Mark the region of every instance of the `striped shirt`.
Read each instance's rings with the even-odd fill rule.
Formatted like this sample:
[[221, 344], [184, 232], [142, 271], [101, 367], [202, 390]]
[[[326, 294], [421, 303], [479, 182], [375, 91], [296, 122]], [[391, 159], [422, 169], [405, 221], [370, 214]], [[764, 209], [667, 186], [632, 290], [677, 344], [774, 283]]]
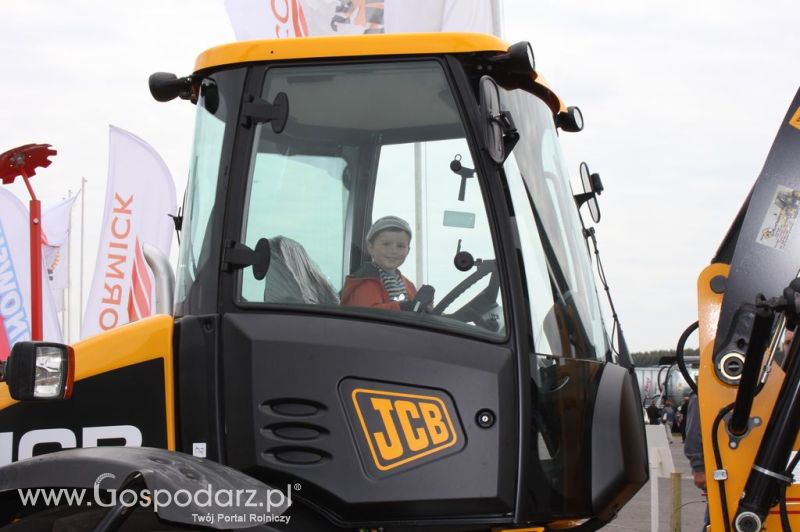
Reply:
[[400, 270], [395, 270], [394, 274], [388, 272], [382, 269], [377, 264], [373, 263], [378, 271], [384, 287], [388, 293], [390, 300], [399, 302], [408, 300], [408, 296], [405, 284], [399, 271]]

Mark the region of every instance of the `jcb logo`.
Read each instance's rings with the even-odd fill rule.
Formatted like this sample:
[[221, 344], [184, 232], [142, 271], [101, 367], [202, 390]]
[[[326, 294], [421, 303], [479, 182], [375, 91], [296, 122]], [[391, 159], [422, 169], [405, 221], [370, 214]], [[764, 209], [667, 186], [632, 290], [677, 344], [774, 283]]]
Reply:
[[[37, 454], [37, 447], [50, 448], [50, 451], [81, 447], [86, 448], [97, 447], [111, 442], [115, 445], [120, 445], [130, 447], [141, 447], [143, 438], [141, 430], [134, 425], [117, 425], [115, 426], [106, 426], [84, 427], [79, 430], [82, 438], [78, 439], [76, 432], [68, 428], [52, 428], [31, 430], [21, 434], [10, 432], [0, 432], [0, 467], [9, 464], [16, 460], [21, 460], [35, 456], [41, 453], [41, 448]], [[14, 440], [18, 442], [14, 453]]]
[[434, 396], [418, 395], [357, 388], [352, 391], [352, 399], [375, 465], [379, 471], [386, 471], [452, 447], [458, 442], [458, 436], [445, 403], [441, 398]]
[[795, 112], [793, 116], [789, 121], [790, 125], [798, 129], [800, 129], [800, 108], [798, 108]]

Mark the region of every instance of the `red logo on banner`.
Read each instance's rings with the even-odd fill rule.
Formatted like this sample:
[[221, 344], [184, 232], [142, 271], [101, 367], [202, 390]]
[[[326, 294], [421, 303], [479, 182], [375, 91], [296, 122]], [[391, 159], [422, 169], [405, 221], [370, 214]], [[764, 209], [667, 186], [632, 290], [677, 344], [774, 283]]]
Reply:
[[107, 244], [108, 249], [105, 253], [105, 261], [102, 305], [98, 318], [99, 329], [104, 331], [117, 326], [119, 321], [119, 311], [123, 304], [125, 274], [124, 266], [129, 259], [129, 251], [128, 238], [131, 232], [133, 195], [124, 198], [115, 192], [114, 199], [115, 205], [112, 211], [112, 217], [109, 227], [112, 238]]
[[275, 34], [277, 38], [300, 37], [304, 37], [309, 35], [308, 28], [303, 10], [298, 0], [270, 0], [271, 10], [277, 21], [275, 28]]
[[130, 322], [146, 317], [152, 314], [152, 287], [153, 283], [145, 261], [140, 242], [137, 236], [135, 243], [135, 255], [132, 269], [131, 284], [128, 301], [128, 313]]

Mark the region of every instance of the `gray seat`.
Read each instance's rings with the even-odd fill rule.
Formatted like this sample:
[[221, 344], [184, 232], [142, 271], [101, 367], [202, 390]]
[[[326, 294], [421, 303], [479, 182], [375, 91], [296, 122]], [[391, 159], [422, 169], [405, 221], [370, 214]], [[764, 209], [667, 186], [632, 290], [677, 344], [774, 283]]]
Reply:
[[264, 301], [270, 303], [288, 303], [330, 305], [339, 305], [338, 295], [317, 264], [310, 258], [302, 245], [289, 237], [279, 236], [270, 239], [270, 265], [265, 278], [265, 286]]

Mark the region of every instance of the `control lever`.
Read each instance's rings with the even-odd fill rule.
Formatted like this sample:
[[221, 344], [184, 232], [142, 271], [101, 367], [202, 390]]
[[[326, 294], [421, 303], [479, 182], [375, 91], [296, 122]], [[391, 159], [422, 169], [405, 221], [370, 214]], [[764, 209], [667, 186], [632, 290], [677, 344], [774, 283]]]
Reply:
[[422, 285], [417, 292], [413, 301], [404, 301], [400, 303], [400, 309], [404, 311], [417, 312], [425, 312], [432, 307], [435, 291], [433, 287], [429, 285]]
[[461, 251], [461, 241], [463, 240], [459, 239], [456, 253], [454, 259], [454, 264], [456, 268], [460, 271], [465, 272], [469, 270], [474, 266], [475, 262], [474, 258], [469, 252], [465, 251]]
[[475, 176], [475, 170], [471, 168], [465, 167], [461, 164], [462, 155], [457, 154], [451, 162], [450, 165], [450, 169], [455, 173], [461, 177], [461, 182], [459, 190], [458, 201], [465, 201], [465, 196], [466, 180]]
[[423, 285], [419, 289], [415, 298], [413, 312], [421, 312], [433, 304], [435, 289], [429, 285]]

